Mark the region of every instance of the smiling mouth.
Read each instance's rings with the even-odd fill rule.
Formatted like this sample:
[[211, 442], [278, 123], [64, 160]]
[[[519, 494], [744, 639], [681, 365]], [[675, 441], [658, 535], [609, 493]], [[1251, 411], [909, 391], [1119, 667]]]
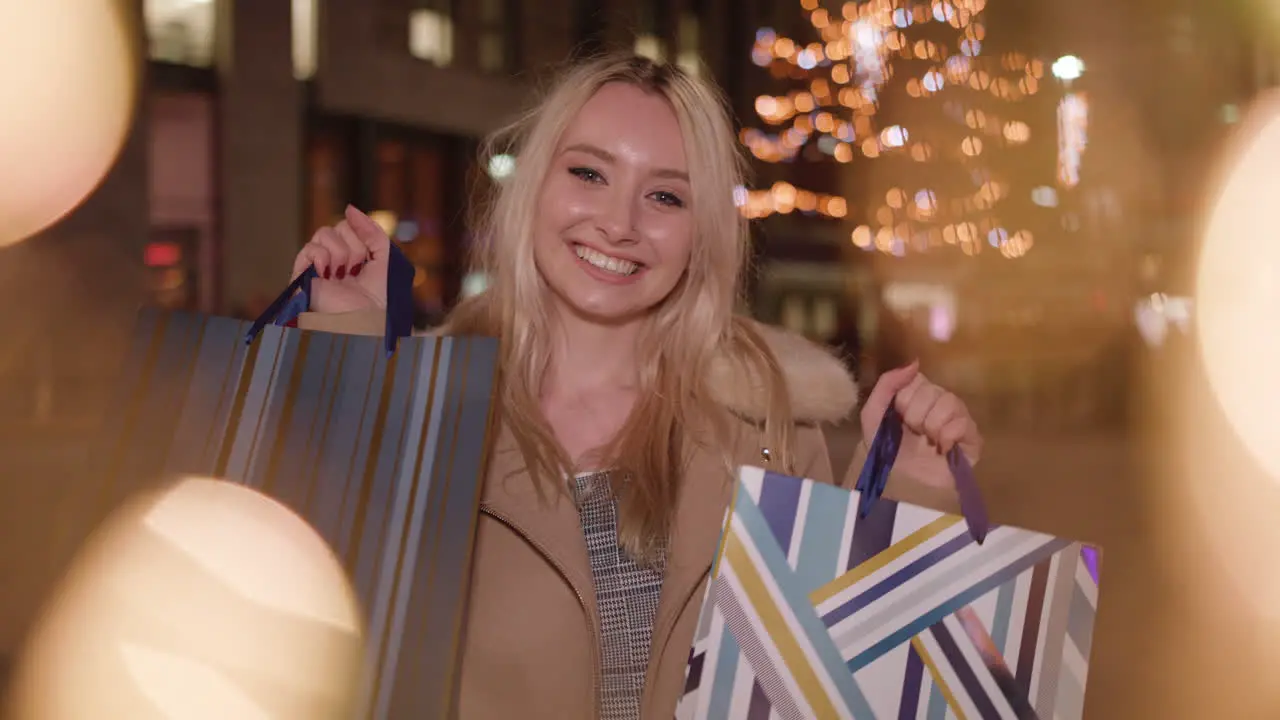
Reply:
[[574, 244], [574, 251], [580, 259], [598, 269], [624, 277], [630, 276], [643, 269], [643, 265], [632, 261], [613, 257], [579, 244]]

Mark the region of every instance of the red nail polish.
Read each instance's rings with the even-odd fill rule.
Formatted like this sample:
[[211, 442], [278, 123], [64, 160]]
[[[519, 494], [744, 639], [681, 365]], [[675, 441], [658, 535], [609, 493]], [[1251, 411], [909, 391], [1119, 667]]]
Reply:
[[353, 278], [359, 275], [363, 268], [364, 263], [360, 263], [353, 266], [350, 273]]
[[347, 273], [346, 268], [347, 267], [343, 266], [338, 268], [336, 272], [336, 278], [339, 280], [345, 279]]
[[332, 269], [327, 267], [324, 271], [323, 276], [324, 279], [327, 280], [331, 279]]

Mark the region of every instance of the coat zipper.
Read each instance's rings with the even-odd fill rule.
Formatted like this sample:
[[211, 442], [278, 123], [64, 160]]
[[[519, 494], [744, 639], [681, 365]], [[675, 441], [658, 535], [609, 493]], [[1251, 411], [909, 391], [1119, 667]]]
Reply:
[[[697, 597], [697, 589], [701, 586], [703, 581], [709, 578], [710, 568], [707, 568], [680, 603], [679, 608], [661, 628], [655, 626], [653, 637], [663, 636], [662, 648], [651, 646], [651, 663], [660, 663], [665, 656], [670, 640], [671, 629], [681, 616], [687, 609], [689, 603]], [[644, 695], [642, 699], [642, 716], [647, 716], [652, 699], [650, 695], [650, 684], [646, 676]], [[677, 706], [680, 701], [677, 697]], [[658, 667], [659, 672], [662, 667]]]
[[591, 637], [592, 672], [592, 706], [594, 710], [592, 717], [601, 717], [600, 699], [601, 680], [600, 674], [599, 635], [585, 598], [569, 578], [565, 568], [542, 544], [535, 540], [516, 523], [505, 515], [486, 506], [481, 506], [480, 511], [504, 525], [521, 537], [551, 564], [573, 591], [579, 603], [588, 624]]

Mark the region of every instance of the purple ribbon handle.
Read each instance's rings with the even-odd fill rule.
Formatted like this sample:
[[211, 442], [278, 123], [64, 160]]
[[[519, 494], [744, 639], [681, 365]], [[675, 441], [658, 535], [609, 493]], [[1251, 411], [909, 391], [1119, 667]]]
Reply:
[[[859, 517], [865, 517], [882, 495], [888, 483], [891, 470], [900, 449], [903, 433], [903, 421], [891, 400], [869, 449], [868, 456], [854, 488], [859, 494]], [[981, 545], [990, 529], [989, 516], [970, 463], [958, 445], [947, 452], [948, 466], [953, 477], [959, 499], [961, 512], [975, 541]]]
[[[413, 309], [412, 284], [415, 272], [412, 265], [398, 248], [392, 243], [389, 251], [385, 347], [388, 357], [394, 354], [399, 339], [413, 334]], [[251, 343], [267, 324], [287, 325], [309, 308], [312, 281], [319, 276], [314, 266], [309, 267], [285, 289], [255, 321], [245, 335], [245, 344]]]

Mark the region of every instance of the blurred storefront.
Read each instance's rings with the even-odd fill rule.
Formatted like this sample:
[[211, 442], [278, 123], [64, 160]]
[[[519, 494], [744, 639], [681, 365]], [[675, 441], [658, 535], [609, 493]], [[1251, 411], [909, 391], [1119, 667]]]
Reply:
[[[215, 307], [219, 295], [216, 281], [219, 264], [218, 222], [219, 188], [216, 180], [218, 109], [214, 78], [207, 71], [180, 65], [154, 65], [151, 72], [151, 83], [139, 109], [147, 138], [147, 195], [150, 231], [141, 252], [148, 296], [158, 305], [171, 309], [196, 310]], [[188, 52], [198, 52], [201, 48], [173, 43], [166, 51], [176, 53], [185, 46]]]
[[251, 314], [269, 301], [298, 246], [317, 228], [334, 221], [348, 202], [376, 213], [396, 235], [419, 270], [415, 292], [423, 319], [438, 315], [481, 279], [464, 279], [466, 194], [492, 170], [476, 167], [477, 140], [516, 115], [542, 73], [579, 51], [622, 46], [727, 80], [733, 76], [725, 18], [732, 8], [728, 0], [550, 0], [536, 4], [507, 0], [460, 3], [444, 0], [307, 0], [262, 4], [201, 0], [143, 0], [150, 58], [148, 112], [140, 129], [150, 135], [150, 220], [157, 236], [142, 249], [151, 301], [173, 307]]
[[[527, 94], [528, 82], [515, 77], [528, 61], [563, 56], [573, 40], [568, 17], [525, 17], [518, 3], [499, 0], [463, 5], [430, 0], [368, 4], [338, 0], [299, 0], [271, 7], [204, 0], [146, 0], [144, 7], [151, 61], [146, 131], [150, 137], [151, 239], [142, 250], [151, 301], [168, 306], [251, 315], [262, 309], [286, 278], [291, 256], [315, 229], [334, 222], [350, 202], [386, 221], [420, 272], [415, 291], [423, 316], [438, 314], [458, 293], [465, 237], [461, 231], [467, 177], [472, 176], [476, 139], [516, 113]], [[231, 42], [216, 42], [226, 32]]]
[[29, 309], [0, 318], [11, 347], [29, 348], [0, 359], [0, 407], [6, 427], [39, 432], [92, 427], [101, 418], [138, 304], [245, 317], [255, 315], [285, 286], [295, 253], [316, 229], [337, 219], [348, 202], [376, 214], [417, 267], [418, 323], [430, 324], [463, 295], [483, 289], [487, 279], [465, 276], [467, 203], [471, 191], [511, 170], [509, 157], [490, 167], [477, 167], [478, 139], [516, 116], [543, 75], [581, 49], [630, 46], [732, 85], [741, 51], [723, 31], [743, 25], [729, 0], [485, 0], [471, 4], [431, 0], [292, 0], [288, 3], [217, 0], [131, 0], [147, 55], [135, 120], [114, 168], [84, 203], [37, 239], [8, 251], [23, 280], [8, 284], [4, 299]]
[[489, 180], [489, 174], [476, 167], [477, 143], [471, 138], [440, 134], [393, 124], [346, 117], [315, 118], [308, 138], [305, 200], [307, 213], [306, 224], [308, 232], [339, 221], [348, 202], [367, 209], [397, 243], [416, 269], [414, 295], [417, 305], [419, 327], [435, 323], [461, 294], [468, 241], [466, 217], [468, 195]]

